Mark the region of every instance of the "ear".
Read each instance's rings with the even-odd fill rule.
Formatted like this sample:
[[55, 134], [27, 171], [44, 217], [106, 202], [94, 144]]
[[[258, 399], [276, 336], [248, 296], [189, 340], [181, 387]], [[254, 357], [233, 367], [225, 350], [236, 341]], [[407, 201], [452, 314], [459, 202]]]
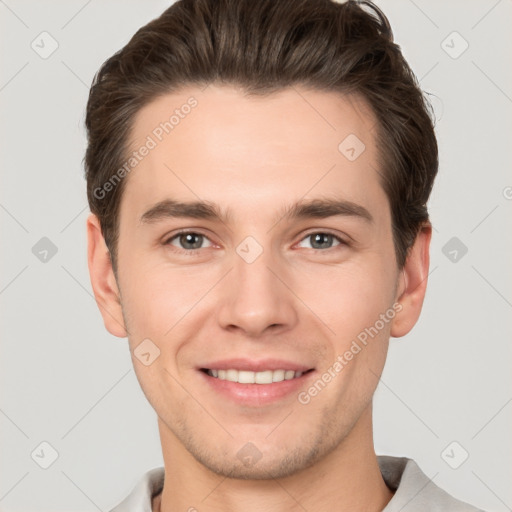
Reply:
[[426, 291], [428, 277], [430, 258], [430, 244], [432, 232], [432, 225], [428, 222], [423, 225], [418, 234], [412, 247], [411, 247], [404, 266], [400, 274], [396, 300], [402, 307], [397, 313], [392, 323], [390, 335], [393, 337], [401, 337], [407, 334], [413, 327], [416, 323], [420, 315]]
[[88, 254], [88, 265], [91, 283], [96, 301], [102, 315], [105, 327], [112, 335], [119, 337], [127, 337], [127, 332], [123, 318], [119, 291], [111, 263], [110, 253], [106, 245], [103, 237], [99, 220], [96, 215], [90, 214], [87, 220]]

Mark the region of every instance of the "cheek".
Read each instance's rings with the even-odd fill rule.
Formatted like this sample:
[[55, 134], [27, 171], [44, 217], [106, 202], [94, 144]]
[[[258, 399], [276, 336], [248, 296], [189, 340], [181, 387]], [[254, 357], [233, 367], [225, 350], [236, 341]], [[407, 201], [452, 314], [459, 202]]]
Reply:
[[[343, 268], [327, 270], [324, 280], [321, 273], [317, 273], [316, 286], [304, 300], [329, 328], [323, 330], [328, 338], [329, 354], [322, 363], [319, 378], [331, 379], [334, 383], [324, 395], [326, 401], [333, 401], [339, 404], [340, 410], [352, 410], [364, 408], [371, 399], [386, 360], [391, 322], [395, 314], [392, 301], [393, 286], [389, 277], [390, 272], [381, 272], [378, 265], [373, 266], [374, 272], [370, 271], [368, 266], [347, 266]], [[323, 284], [320, 288], [318, 277]]]
[[329, 356], [323, 361], [322, 371], [336, 376], [336, 384], [329, 389], [334, 400], [346, 405], [353, 402], [353, 407], [358, 407], [369, 400], [376, 386], [386, 359], [391, 322], [395, 314], [393, 307], [393, 275], [389, 268], [384, 272], [379, 256], [375, 256], [371, 265], [366, 257], [364, 262], [343, 265], [337, 268], [331, 267], [315, 271], [315, 278], [308, 279], [304, 284], [303, 293], [304, 300], [329, 328], [324, 330], [329, 341]]
[[349, 341], [356, 337], [362, 330], [373, 325], [379, 317], [383, 313], [392, 306], [393, 284], [389, 270], [385, 272], [377, 262], [370, 266], [366, 260], [364, 265], [356, 262], [336, 267], [320, 267], [306, 279], [301, 279], [302, 292], [298, 294], [304, 301], [330, 329], [330, 334], [340, 345], [340, 349]]
[[[172, 397], [175, 410], [181, 410], [181, 405], [186, 402], [186, 394], [176, 380], [181, 380], [181, 370], [178, 360], [181, 346], [186, 344], [197, 325], [190, 322], [194, 319], [195, 304], [213, 286], [211, 274], [195, 272], [185, 269], [172, 269], [160, 267], [138, 266], [125, 265], [124, 270], [129, 279], [125, 279], [123, 290], [123, 311], [128, 321], [129, 337], [132, 360], [138, 381], [147, 399], [157, 411], [166, 409], [164, 397]], [[137, 355], [148, 351], [151, 358], [159, 354], [149, 365], [143, 364]], [[147, 339], [151, 340], [143, 352], [139, 347], [143, 347]]]
[[195, 275], [185, 269], [170, 269], [163, 266], [133, 265], [127, 264], [124, 268], [124, 275], [128, 277], [123, 282], [123, 305], [135, 322], [138, 329], [151, 326], [153, 331], [158, 331], [172, 326], [177, 317], [182, 316], [197, 296], [200, 288], [199, 274]]

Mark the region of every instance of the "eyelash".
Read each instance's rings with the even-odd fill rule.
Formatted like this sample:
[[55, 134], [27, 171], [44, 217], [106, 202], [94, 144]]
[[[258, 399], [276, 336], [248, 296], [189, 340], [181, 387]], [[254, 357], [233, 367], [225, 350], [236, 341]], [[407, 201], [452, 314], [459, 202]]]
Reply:
[[[349, 246], [348, 242], [340, 237], [328, 231], [313, 231], [306, 234], [301, 238], [300, 242], [315, 234], [324, 234], [332, 236], [337, 242], [338, 240], [340, 246], [345, 246]], [[192, 230], [183, 230], [176, 233], [166, 240], [163, 245], [167, 246], [172, 244], [170, 243], [177, 238], [183, 235], [190, 234], [200, 235], [209, 240], [207, 236], [200, 232]], [[175, 251], [181, 254], [185, 254], [188, 256], [193, 256], [200, 252], [203, 248], [195, 249], [184, 249], [177, 247], [172, 246]], [[339, 246], [336, 246], [325, 249], [312, 249], [318, 252], [327, 252], [334, 249]]]

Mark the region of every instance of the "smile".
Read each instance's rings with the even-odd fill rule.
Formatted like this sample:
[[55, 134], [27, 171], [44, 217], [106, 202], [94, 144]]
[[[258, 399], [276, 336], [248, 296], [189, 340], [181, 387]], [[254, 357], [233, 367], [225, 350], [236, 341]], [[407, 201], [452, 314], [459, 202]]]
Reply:
[[270, 384], [286, 380], [290, 380], [301, 377], [306, 372], [280, 369], [274, 370], [265, 370], [256, 372], [243, 370], [231, 369], [224, 370], [210, 369], [202, 369], [210, 376], [222, 380], [244, 384]]

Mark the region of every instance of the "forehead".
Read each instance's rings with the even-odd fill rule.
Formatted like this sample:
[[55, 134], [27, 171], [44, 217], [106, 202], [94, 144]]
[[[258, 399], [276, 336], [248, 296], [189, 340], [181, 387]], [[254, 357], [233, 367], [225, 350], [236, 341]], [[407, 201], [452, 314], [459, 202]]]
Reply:
[[266, 96], [248, 96], [235, 87], [210, 85], [204, 90], [191, 87], [159, 97], [139, 111], [134, 120], [130, 142], [131, 150], [139, 153], [137, 162], [128, 175], [121, 207], [140, 214], [152, 204], [170, 197], [179, 200], [206, 200], [223, 203], [241, 215], [254, 213], [254, 208], [280, 208], [286, 203], [331, 194], [350, 201], [384, 207], [385, 198], [380, 186], [377, 150], [375, 145], [376, 121], [372, 111], [361, 98], [330, 92], [291, 87]]

